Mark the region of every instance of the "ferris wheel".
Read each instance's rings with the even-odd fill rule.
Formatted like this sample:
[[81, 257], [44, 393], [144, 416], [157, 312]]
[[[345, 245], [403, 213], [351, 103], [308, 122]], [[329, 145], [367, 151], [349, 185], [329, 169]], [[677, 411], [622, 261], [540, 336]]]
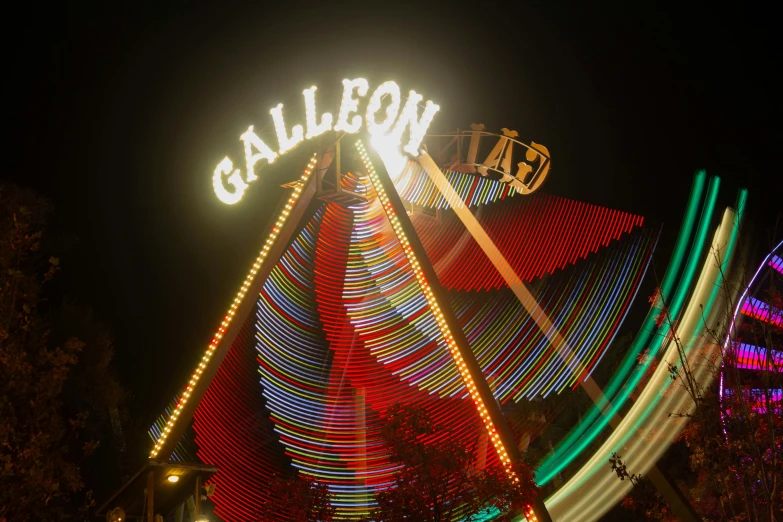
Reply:
[[776, 245], [765, 257], [756, 269], [742, 293], [735, 309], [731, 331], [725, 343], [724, 356], [726, 360], [720, 379], [720, 397], [729, 403], [732, 394], [745, 393], [752, 409], [758, 411], [765, 411], [767, 399], [778, 409], [783, 396], [780, 388], [765, 389], [760, 384], [759, 379], [765, 372], [773, 375], [783, 373], [783, 354], [777, 349], [783, 340], [783, 313], [780, 296], [783, 283], [783, 242]]

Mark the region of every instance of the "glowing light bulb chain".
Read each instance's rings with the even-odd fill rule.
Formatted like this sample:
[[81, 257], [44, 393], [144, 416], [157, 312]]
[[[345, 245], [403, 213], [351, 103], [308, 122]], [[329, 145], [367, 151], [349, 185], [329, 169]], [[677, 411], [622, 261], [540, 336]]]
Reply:
[[272, 230], [239, 290], [228, 311], [214, 335], [206, 351], [195, 370], [183, 394], [163, 429], [150, 454], [150, 458], [157, 457], [193, 392], [202, 375], [206, 370], [214, 354], [246, 295], [251, 285], [279, 234], [295, 204], [299, 199], [306, 182], [308, 181], [317, 162], [316, 155], [313, 155], [300, 179], [301, 183], [294, 188], [287, 203], [278, 217]]
[[510, 477], [514, 476], [511, 466], [511, 460], [504, 446], [499, 433], [491, 418], [472, 376], [445, 319], [431, 288], [426, 279], [419, 263], [396, 215], [389, 199], [362, 143], [358, 141], [357, 147], [362, 158], [365, 169], [373, 185], [384, 210], [400, 243], [422, 291], [449, 349], [466, 387], [471, 397], [474, 402], [499, 458]]
[[[431, 288], [427, 282], [413, 249], [404, 232], [398, 218], [361, 141], [357, 141], [357, 146], [367, 173], [396, 235], [402, 246], [403, 250], [448, 347], [466, 387], [477, 409], [498, 456], [508, 476], [516, 482], [520, 481], [512, 467], [512, 462], [482, 398], [477, 388], [464, 359], [450, 330]], [[538, 520], [532, 507], [527, 505], [524, 514], [526, 520], [533, 522]]]

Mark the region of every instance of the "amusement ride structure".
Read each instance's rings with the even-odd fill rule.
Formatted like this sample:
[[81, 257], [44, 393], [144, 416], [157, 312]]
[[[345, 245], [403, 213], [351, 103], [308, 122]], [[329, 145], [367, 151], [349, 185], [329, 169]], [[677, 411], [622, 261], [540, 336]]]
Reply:
[[[551, 493], [529, 518], [594, 521], [619, 501], [631, 486], [610, 473], [607, 460], [615, 450], [628, 455], [630, 470], [649, 475], [660, 489], [668, 486], [654, 466], [684, 423], [665, 419], [669, 412], [688, 410], [688, 400], [672, 383], [663, 364], [650, 367], [655, 358], [674, 361], [680, 355], [665, 324], [657, 319], [663, 310], [675, 318], [686, 355], [721, 350], [703, 334], [716, 325], [729, 296], [717, 291], [735, 256], [746, 194], [741, 190], [735, 208], [717, 209], [719, 179], [697, 172], [674, 252], [644, 323], [616, 372], [602, 390], [590, 375], [610, 348], [648, 271], [660, 231], [647, 227], [643, 216], [551, 195], [539, 190], [551, 170], [551, 155], [544, 145], [522, 142], [514, 131], [488, 132], [480, 125], [448, 134], [425, 134], [438, 107], [429, 101], [419, 117], [421, 96], [412, 91], [404, 104], [395, 83], [386, 81], [370, 97], [365, 118], [368, 138], [360, 137], [359, 100], [369, 92], [366, 80], [347, 80], [336, 125], [328, 113], [316, 121], [314, 88], [305, 91], [307, 134], [315, 152], [290, 187], [290, 198], [281, 206], [256, 259], [186, 386], [152, 429], [152, 461], [198, 461], [218, 467], [210, 482], [216, 516], [233, 521], [254, 520], [266, 499], [269, 478], [294, 472], [328, 485], [339, 516], [349, 519], [369, 512], [375, 492], [391, 484], [396, 470], [380, 439], [386, 411], [393, 404], [418, 404], [462, 437], [478, 440], [475, 466], [506, 465], [526, 451], [557, 411], [546, 411], [537, 419], [512, 422], [508, 413], [515, 405], [582, 388], [595, 404], [539, 464], [536, 480]], [[251, 126], [243, 136], [247, 169], [244, 174], [226, 157], [215, 172], [216, 194], [229, 203], [237, 203], [261, 167], [305, 140], [303, 125], [294, 126], [289, 137], [280, 106], [272, 110], [280, 151], [272, 151]], [[706, 382], [711, 374], [697, 372], [696, 378]], [[779, 256], [768, 265], [780, 271]], [[578, 468], [563, 481], [563, 470]]]

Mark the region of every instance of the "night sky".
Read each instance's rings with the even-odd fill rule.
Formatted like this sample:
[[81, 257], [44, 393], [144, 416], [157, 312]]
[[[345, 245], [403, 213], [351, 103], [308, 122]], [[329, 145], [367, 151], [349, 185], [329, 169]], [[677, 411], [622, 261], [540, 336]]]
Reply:
[[544, 191], [641, 214], [664, 229], [655, 264], [665, 265], [684, 210], [694, 170], [703, 168], [722, 177], [721, 205], [733, 204], [738, 187], [749, 187], [752, 225], [764, 243], [783, 207], [782, 172], [776, 156], [781, 140], [781, 46], [775, 16], [759, 6], [720, 11], [706, 3], [702, 8], [578, 5], [560, 3], [471, 2], [436, 5], [366, 2], [353, 4], [281, 2], [277, 5], [175, 2], [163, 8], [108, 2], [102, 8], [30, 3], [26, 11], [5, 19], [5, 85], [6, 167], [0, 176], [37, 188], [55, 201], [57, 250], [62, 260], [61, 286], [93, 310], [115, 333], [119, 376], [136, 397], [133, 407], [140, 415], [156, 415], [185, 382], [256, 255], [269, 226], [269, 216], [284, 193], [278, 184], [295, 179], [304, 164], [294, 152], [252, 186], [241, 203], [230, 207], [219, 202], [212, 191], [211, 172], [226, 154], [241, 162], [239, 135], [250, 125], [271, 125], [268, 110], [279, 102], [291, 107], [302, 105], [301, 89], [317, 84], [321, 110], [337, 111], [342, 78], [366, 77], [371, 87], [391, 78], [405, 91], [413, 88], [442, 107], [432, 127], [445, 131], [482, 121], [488, 129], [515, 128], [523, 140], [545, 144], [553, 155], [553, 169]]

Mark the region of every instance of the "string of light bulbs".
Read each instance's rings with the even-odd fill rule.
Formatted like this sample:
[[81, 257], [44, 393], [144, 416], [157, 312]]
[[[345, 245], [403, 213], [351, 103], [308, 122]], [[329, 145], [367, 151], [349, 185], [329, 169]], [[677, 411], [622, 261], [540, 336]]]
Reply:
[[316, 158], [314, 154], [300, 178], [301, 183], [294, 188], [288, 201], [281, 212], [266, 241], [240, 288], [202, 357], [161, 434], [150, 453], [150, 458], [155, 458], [158, 454], [169, 434], [174, 423], [176, 423], [182, 409], [190, 397], [192, 389], [198, 382], [220, 343], [226, 330], [231, 323], [238, 307], [244, 298], [250, 286], [267, 255], [271, 247], [276, 241], [281, 228], [301, 193], [303, 185], [309, 178], [316, 163]]

